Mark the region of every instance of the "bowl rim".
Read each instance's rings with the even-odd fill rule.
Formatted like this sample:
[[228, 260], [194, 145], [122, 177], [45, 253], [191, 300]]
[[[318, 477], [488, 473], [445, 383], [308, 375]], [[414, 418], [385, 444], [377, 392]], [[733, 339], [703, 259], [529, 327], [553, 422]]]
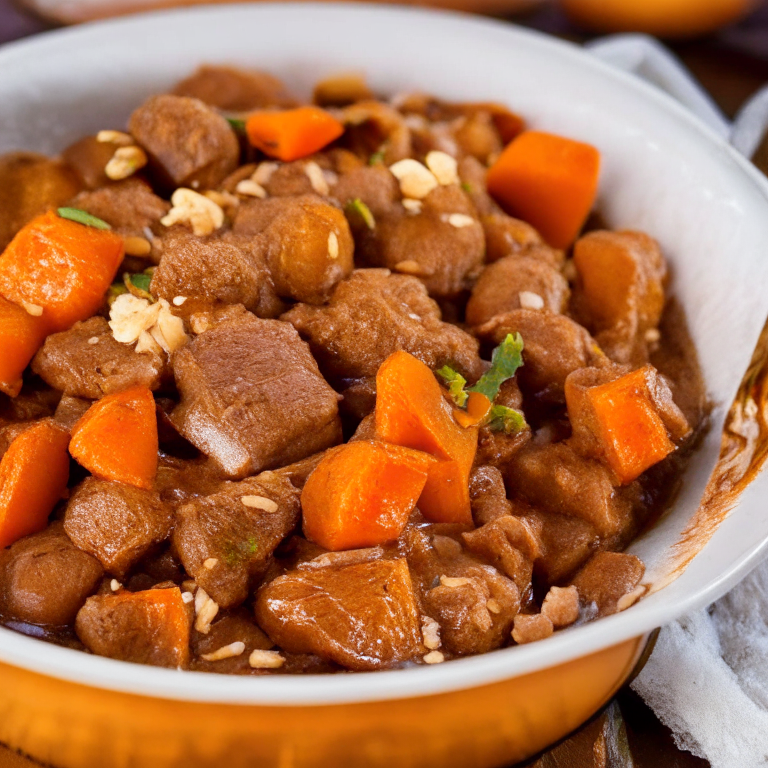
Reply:
[[[238, 676], [163, 669], [108, 659], [45, 643], [0, 627], [0, 662], [66, 681], [124, 693], [182, 701], [264, 706], [314, 706], [381, 701], [428, 696], [499, 682], [585, 656], [636, 637], [717, 599], [751, 570], [768, 551], [768, 540], [755, 542], [731, 562], [728, 568], [679, 600], [649, 605], [642, 601], [625, 612], [560, 633], [538, 643], [501, 649], [482, 655], [454, 660], [447, 664], [351, 674], [279, 676]], [[768, 180], [723, 138], [664, 92], [634, 76], [610, 66], [577, 45], [508, 23], [463, 13], [362, 3], [264, 3], [252, 5], [238, 4], [164, 10], [85, 24], [79, 27], [49, 31], [35, 37], [10, 43], [0, 50], [0, 70], [23, 63], [26, 57], [44, 56], [50, 48], [84, 45], [105, 32], [138, 33], [141, 28], [170, 21], [195, 24], [214, 23], [217, 18], [243, 17], [253, 21], [259, 17], [302, 13], [303, 21], [330, 16], [343, 17], [344, 22], [369, 23], [372, 17], [402, 18], [405, 24], [429, 25], [431, 35], [446, 30], [472, 36], [489, 36], [506, 43], [533, 46], [563, 61], [619, 83], [642, 100], [650, 101], [682, 123], [731, 163], [734, 171], [749, 178], [765, 201], [768, 215]]]

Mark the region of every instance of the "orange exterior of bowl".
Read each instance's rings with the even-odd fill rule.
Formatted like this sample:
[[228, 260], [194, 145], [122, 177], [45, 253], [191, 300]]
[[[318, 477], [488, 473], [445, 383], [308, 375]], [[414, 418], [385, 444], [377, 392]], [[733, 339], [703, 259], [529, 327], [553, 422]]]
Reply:
[[367, 703], [302, 707], [230, 705], [164, 700], [92, 688], [0, 664], [0, 741], [56, 768], [115, 768], [126, 766], [240, 768], [350, 768], [354, 766], [412, 768], [490, 768], [528, 758], [574, 730], [606, 703], [629, 676], [643, 651], [646, 638], [640, 637], [559, 666], [488, 685], [426, 697]]

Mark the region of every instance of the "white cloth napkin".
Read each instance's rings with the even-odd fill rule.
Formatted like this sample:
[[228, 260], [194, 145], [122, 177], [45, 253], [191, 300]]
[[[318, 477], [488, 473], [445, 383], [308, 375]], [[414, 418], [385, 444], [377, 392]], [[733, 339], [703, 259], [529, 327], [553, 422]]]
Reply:
[[768, 561], [765, 561], [726, 596], [708, 608], [662, 627], [653, 655], [631, 686], [654, 711], [659, 719], [671, 729], [678, 746], [708, 760], [713, 768], [755, 768], [768, 766]]

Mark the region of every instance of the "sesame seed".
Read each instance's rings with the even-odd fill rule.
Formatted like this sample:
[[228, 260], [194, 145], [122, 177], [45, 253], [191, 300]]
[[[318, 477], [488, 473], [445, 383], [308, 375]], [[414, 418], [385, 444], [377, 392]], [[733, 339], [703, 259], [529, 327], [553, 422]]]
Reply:
[[143, 257], [148, 256], [151, 252], [151, 243], [146, 239], [142, 237], [132, 236], [124, 237], [124, 248], [127, 255], [138, 257]]
[[449, 225], [455, 228], [464, 228], [472, 225], [477, 222], [474, 218], [466, 214], [458, 213], [453, 213], [448, 215], [445, 219]]
[[94, 345], [99, 343], [99, 338], [95, 336], [88, 339], [88, 344], [90, 345]]
[[208, 570], [215, 568], [219, 561], [217, 558], [207, 558], [203, 563], [203, 567]]
[[110, 583], [110, 587], [111, 591], [116, 592], [120, 590], [122, 586], [122, 584], [116, 579], [112, 579]]
[[544, 308], [544, 300], [539, 294], [529, 291], [521, 291], [519, 294], [519, 300], [521, 308], [533, 310], [540, 310]]
[[201, 654], [201, 659], [211, 662], [236, 657], [242, 654], [245, 650], [245, 644], [239, 640], [228, 645], [222, 647], [213, 652], [206, 654]]
[[266, 198], [268, 195], [267, 191], [262, 186], [252, 179], [246, 179], [240, 181], [235, 188], [235, 193], [262, 199]]
[[660, 339], [661, 335], [658, 329], [654, 328], [649, 328], [645, 333], [645, 341], [649, 343], [657, 343]]
[[251, 177], [252, 180], [261, 185], [267, 184], [273, 174], [278, 169], [279, 164], [275, 162], [266, 161], [259, 164]]
[[406, 260], [397, 263], [394, 267], [395, 271], [412, 275], [422, 275], [422, 270], [421, 266], [416, 260]]
[[452, 588], [463, 586], [471, 583], [471, 580], [469, 578], [457, 577], [449, 577], [441, 574], [440, 579], [440, 583], [444, 586]]
[[501, 606], [496, 599], [490, 598], [486, 603], [486, 608], [490, 613], [497, 614], [501, 613]]
[[183, 603], [188, 604], [194, 600], [194, 596], [192, 592], [191, 592], [186, 591], [181, 594], [181, 598]]
[[277, 651], [261, 650], [256, 649], [249, 655], [249, 665], [255, 669], [276, 669], [282, 667], [285, 662], [285, 658]]
[[187, 297], [181, 296], [177, 296], [173, 298], [172, 302], [175, 306], [179, 307], [183, 305], [187, 300]]
[[320, 166], [314, 161], [310, 161], [305, 164], [304, 168], [305, 172], [309, 179], [312, 187], [315, 192], [322, 196], [328, 195], [330, 191], [328, 182], [327, 181]]
[[439, 183], [442, 185], [459, 184], [459, 179], [457, 169], [457, 162], [455, 158], [444, 152], [440, 151], [430, 151], [426, 156], [425, 161], [428, 168], [434, 175]]
[[339, 255], [339, 245], [338, 238], [335, 232], [331, 231], [328, 236], [328, 251], [329, 257], [333, 260], [338, 259]]
[[35, 304], [21, 301], [20, 304], [29, 315], [36, 317], [40, 317], [43, 313], [43, 308], [40, 306]]
[[245, 496], [241, 497], [241, 503], [246, 507], [259, 509], [271, 513], [278, 511], [278, 504], [272, 500], [261, 496], [253, 495], [251, 496]]
[[444, 662], [445, 660], [444, 654], [437, 650], [433, 650], [427, 654], [423, 657], [423, 661], [427, 664], [438, 664]]
[[408, 213], [415, 215], [421, 213], [423, 204], [421, 200], [418, 200], [410, 198], [404, 198], [401, 203]]

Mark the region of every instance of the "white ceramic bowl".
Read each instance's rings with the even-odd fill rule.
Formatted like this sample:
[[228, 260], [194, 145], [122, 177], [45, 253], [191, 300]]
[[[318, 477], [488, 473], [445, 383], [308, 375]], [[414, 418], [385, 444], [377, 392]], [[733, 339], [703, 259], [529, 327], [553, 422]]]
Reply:
[[[577, 47], [502, 23], [453, 14], [360, 5], [263, 4], [158, 13], [46, 34], [0, 49], [0, 151], [27, 149], [54, 153], [84, 134], [123, 125], [131, 110], [150, 94], [167, 88], [203, 62], [230, 63], [272, 70], [302, 93], [322, 75], [352, 69], [365, 71], [375, 91], [387, 94], [416, 89], [454, 100], [499, 100], [526, 117], [531, 125], [597, 144], [604, 158], [599, 200], [610, 226], [644, 229], [659, 240], [672, 266], [672, 288], [685, 307], [714, 404], [713, 428], [688, 470], [679, 500], [656, 528], [632, 547], [649, 565], [648, 583], [654, 588], [668, 582], [670, 549], [693, 516], [717, 455], [723, 416], [747, 363], [768, 308], [768, 299], [754, 286], [768, 286], [768, 182], [725, 142], [654, 87], [608, 67]], [[545, 641], [433, 667], [353, 675], [247, 678], [185, 673], [126, 664], [49, 645], [0, 629], [0, 663], [65, 681], [166, 700], [260, 706], [318, 706], [403, 700], [484, 686], [549, 668], [635, 638], [722, 595], [760, 559], [768, 540], [768, 509], [761, 498], [767, 484], [763, 476], [750, 487], [735, 510], [680, 577], [623, 613], [556, 635]]]

